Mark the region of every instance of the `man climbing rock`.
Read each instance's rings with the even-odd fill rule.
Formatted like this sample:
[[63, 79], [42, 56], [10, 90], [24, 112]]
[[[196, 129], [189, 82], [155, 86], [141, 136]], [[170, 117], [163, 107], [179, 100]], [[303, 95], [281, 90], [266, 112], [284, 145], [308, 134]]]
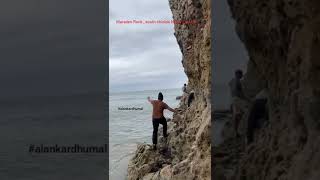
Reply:
[[158, 95], [158, 100], [153, 100], [149, 97], [147, 98], [150, 103], [152, 104], [153, 108], [152, 116], [153, 130], [153, 137], [152, 135], [153, 147], [155, 151], [157, 147], [157, 137], [159, 124], [162, 124], [163, 128], [163, 135], [166, 139], [167, 135], [167, 123], [166, 119], [163, 114], [163, 112], [166, 108], [167, 109], [172, 112], [176, 112], [176, 111], [163, 102], [163, 95], [160, 91]]

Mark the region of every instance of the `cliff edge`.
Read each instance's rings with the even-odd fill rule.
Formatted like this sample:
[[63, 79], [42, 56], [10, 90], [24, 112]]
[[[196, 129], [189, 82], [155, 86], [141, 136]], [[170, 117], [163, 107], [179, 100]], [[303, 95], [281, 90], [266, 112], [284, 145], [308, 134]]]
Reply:
[[[188, 79], [188, 90], [194, 92], [194, 98], [189, 107], [187, 104], [188, 94], [183, 98], [177, 111], [173, 116], [173, 120], [168, 123], [168, 129], [169, 135], [166, 142], [160, 134], [159, 146], [157, 151], [153, 151], [150, 145], [146, 144], [140, 144], [134, 156], [129, 163], [128, 168], [128, 180], [147, 179], [155, 180], [162, 179], [186, 180], [191, 179], [211, 179], [211, 144], [210, 140], [211, 128], [211, 104], [210, 100], [211, 96], [211, 11], [210, 13], [211, 4], [210, 0], [169, 0], [170, 7], [173, 15], [173, 19], [177, 22], [182, 22], [174, 24], [175, 35], [178, 44], [182, 53], [182, 64]], [[194, 23], [182, 23], [191, 21]]]

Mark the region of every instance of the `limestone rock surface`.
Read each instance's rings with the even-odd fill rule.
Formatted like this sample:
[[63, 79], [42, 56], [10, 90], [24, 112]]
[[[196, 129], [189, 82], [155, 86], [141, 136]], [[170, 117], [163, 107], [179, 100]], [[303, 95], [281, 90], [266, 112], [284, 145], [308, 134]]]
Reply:
[[[237, 154], [236, 163], [215, 163], [214, 168], [221, 179], [253, 180], [298, 180], [305, 179], [312, 180], [319, 179], [320, 175], [320, 81], [320, 1], [314, 0], [307, 1], [299, 0], [271, 0], [267, 1], [257, 0], [228, 0], [233, 17], [236, 22], [236, 31], [247, 49], [250, 60], [249, 74], [259, 73], [255, 76], [250, 77], [253, 82], [262, 82], [266, 84], [269, 94], [268, 104], [269, 114], [269, 122], [259, 132], [254, 143], [245, 147], [245, 141], [238, 147], [242, 147]], [[225, 149], [222, 147], [228, 147], [236, 151], [237, 147], [235, 143], [226, 142], [219, 149]], [[228, 168], [232, 170], [232, 175], [227, 175]], [[229, 153], [227, 157], [233, 155]]]

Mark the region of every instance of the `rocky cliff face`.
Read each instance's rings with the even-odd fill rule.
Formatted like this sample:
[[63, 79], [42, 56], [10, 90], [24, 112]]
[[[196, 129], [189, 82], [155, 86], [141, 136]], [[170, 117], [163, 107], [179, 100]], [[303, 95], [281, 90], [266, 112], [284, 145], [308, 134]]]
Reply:
[[245, 147], [243, 154], [234, 165], [234, 176], [222, 177], [226, 179], [248, 179], [267, 180], [271, 179], [294, 180], [308, 179], [312, 180], [319, 179], [320, 173], [320, 78], [320, 1], [314, 0], [307, 1], [299, 0], [271, 0], [267, 1], [255, 0], [228, 0], [234, 18], [236, 22], [236, 31], [248, 50], [251, 65], [255, 71], [259, 73], [256, 80], [267, 83], [269, 94], [269, 124], [261, 130], [254, 143], [249, 147]]
[[183, 23], [174, 25], [176, 39], [183, 56], [182, 63], [188, 78], [188, 87], [189, 91], [194, 91], [194, 99], [189, 108], [184, 100], [181, 103], [178, 112], [174, 114], [173, 119], [169, 124], [169, 136], [166, 142], [162, 137], [160, 140], [158, 151], [152, 151], [150, 145], [144, 144], [139, 145], [134, 157], [133, 157], [128, 166], [128, 180], [147, 179], [172, 179], [176, 180], [201, 179], [211, 179], [211, 144], [210, 140], [211, 120], [211, 106], [210, 102], [211, 92], [211, 16], [210, 8], [211, 4], [210, 0], [168, 0], [173, 14], [173, 19], [178, 22], [191, 20], [195, 23], [187, 24]]

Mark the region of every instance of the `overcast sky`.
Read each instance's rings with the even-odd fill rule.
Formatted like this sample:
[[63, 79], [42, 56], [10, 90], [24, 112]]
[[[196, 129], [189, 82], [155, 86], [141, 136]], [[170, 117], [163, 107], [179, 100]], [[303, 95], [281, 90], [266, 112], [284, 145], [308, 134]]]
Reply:
[[132, 91], [139, 90], [162, 89], [181, 87], [187, 82], [187, 78], [185, 74], [181, 63], [182, 57], [181, 52], [176, 41], [174, 34], [173, 24], [116, 24], [116, 20], [172, 20], [172, 14], [167, 0], [154, 1], [146, 0], [138, 0], [134, 1], [122, 0], [110, 0], [109, 3], [109, 39], [109, 67], [110, 91]]
[[105, 14], [104, 0], [97, 1], [85, 0], [2, 0], [0, 3], [0, 22], [1, 26], [0, 31], [0, 96], [25, 96], [48, 95], [62, 95], [83, 92], [103, 90], [105, 82], [104, 76], [106, 60], [105, 58], [106, 46], [105, 39], [106, 35], [105, 24]]
[[[104, 57], [106, 50], [105, 35], [105, 11], [104, 1], [78, 0], [28, 0], [2, 0], [0, 4], [0, 21], [1, 25], [0, 34], [0, 81], [1, 85], [0, 96], [49, 95], [56, 95], [69, 93], [101, 90], [104, 86], [105, 61], [109, 59]], [[147, 25], [131, 24], [127, 25], [116, 24], [115, 20], [168, 20], [173, 18], [167, 0], [162, 1], [138, 0], [134, 1], [122, 0], [110, 0], [109, 18], [110, 32], [109, 67], [110, 90], [115, 91], [154, 89], [180, 87], [187, 81], [181, 62], [181, 54], [173, 33], [173, 24], [151, 24]], [[244, 69], [247, 61], [246, 53], [234, 30], [234, 24], [225, 0], [213, 1], [214, 12], [213, 17], [214, 31], [213, 38], [214, 63], [213, 70], [214, 83], [225, 82], [232, 78], [234, 69], [239, 67]]]
[[226, 84], [234, 75], [234, 70], [239, 68], [245, 71], [248, 59], [246, 50], [244, 46], [238, 37], [235, 31], [235, 26], [234, 21], [231, 17], [231, 13], [227, 4], [227, 0], [213, 0], [213, 18], [212, 20], [214, 29], [213, 38], [213, 83], [220, 84]]

